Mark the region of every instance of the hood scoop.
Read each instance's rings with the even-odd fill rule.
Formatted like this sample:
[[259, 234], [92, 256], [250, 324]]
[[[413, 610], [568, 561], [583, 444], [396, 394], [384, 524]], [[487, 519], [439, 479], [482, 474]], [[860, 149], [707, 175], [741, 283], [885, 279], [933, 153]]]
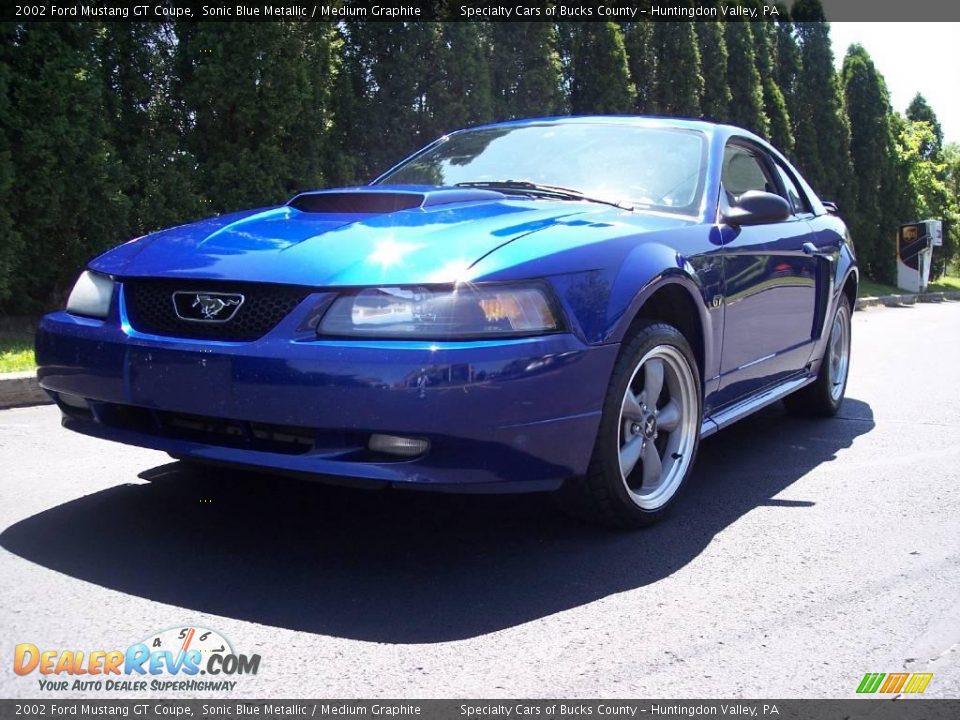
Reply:
[[422, 190], [383, 189], [382, 187], [360, 187], [353, 188], [303, 193], [293, 198], [286, 204], [302, 212], [336, 214], [384, 214], [417, 208], [425, 208], [456, 203], [491, 201], [503, 199], [504, 195], [495, 191], [471, 188], [441, 188]]

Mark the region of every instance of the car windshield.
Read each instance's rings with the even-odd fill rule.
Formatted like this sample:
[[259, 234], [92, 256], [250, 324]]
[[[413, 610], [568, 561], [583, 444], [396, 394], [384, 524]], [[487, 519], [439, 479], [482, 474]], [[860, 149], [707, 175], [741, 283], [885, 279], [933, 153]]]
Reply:
[[453, 133], [378, 179], [377, 184], [451, 186], [461, 184], [494, 185], [509, 181], [514, 186], [504, 188], [505, 192], [536, 194], [527, 184], [575, 190], [587, 197], [622, 203], [629, 206], [689, 214], [697, 213], [703, 191], [706, 143], [702, 133], [686, 129], [641, 127], [626, 125], [571, 123], [488, 128]]

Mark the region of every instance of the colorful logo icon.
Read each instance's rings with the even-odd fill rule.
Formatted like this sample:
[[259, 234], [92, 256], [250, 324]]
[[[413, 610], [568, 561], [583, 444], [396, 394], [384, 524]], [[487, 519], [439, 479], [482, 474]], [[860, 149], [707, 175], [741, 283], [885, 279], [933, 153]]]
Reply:
[[860, 683], [856, 691], [859, 694], [871, 694], [875, 693], [894, 694], [900, 693], [909, 694], [918, 694], [923, 693], [933, 677], [933, 673], [866, 673]]
[[[125, 649], [42, 649], [31, 643], [21, 643], [15, 646], [13, 669], [17, 676], [37, 675], [40, 690], [111, 690], [118, 691], [141, 690], [232, 690], [236, 684], [235, 677], [257, 675], [260, 663], [260, 654], [249, 655], [236, 652], [230, 642], [216, 631], [199, 627], [178, 627], [161, 631], [130, 645]], [[202, 681], [196, 676], [206, 676]]]

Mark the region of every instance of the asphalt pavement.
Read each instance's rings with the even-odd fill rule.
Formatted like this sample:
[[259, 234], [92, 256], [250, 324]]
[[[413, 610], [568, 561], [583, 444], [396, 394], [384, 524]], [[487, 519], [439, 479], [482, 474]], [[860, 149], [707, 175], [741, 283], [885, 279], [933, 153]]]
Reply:
[[[229, 697], [771, 697], [852, 697], [865, 672], [932, 672], [925, 697], [960, 697], [960, 302], [856, 312], [851, 380], [839, 418], [826, 421], [791, 419], [779, 404], [705, 441], [689, 485], [667, 522], [642, 532], [618, 533], [586, 526], [556, 514], [546, 496], [477, 497], [351, 490], [226, 472], [198, 476], [162, 454], [87, 438], [60, 429], [58, 411], [51, 406], [0, 411], [0, 697], [43, 697], [36, 673], [20, 677], [13, 672], [13, 645], [30, 642], [42, 649], [123, 649], [166, 628], [193, 626], [217, 630], [240, 652], [262, 656], [258, 674], [240, 678]], [[49, 698], [116, 697], [118, 693], [91, 691], [46, 694]], [[224, 693], [169, 693], [223, 697]]]

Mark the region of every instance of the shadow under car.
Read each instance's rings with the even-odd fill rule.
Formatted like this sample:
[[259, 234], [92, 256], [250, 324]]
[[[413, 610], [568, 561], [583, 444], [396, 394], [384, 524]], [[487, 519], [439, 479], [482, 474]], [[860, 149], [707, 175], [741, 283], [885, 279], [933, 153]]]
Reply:
[[150, 482], [120, 485], [46, 510], [12, 525], [0, 535], [1, 546], [28, 561], [113, 590], [193, 610], [312, 633], [387, 643], [431, 643], [469, 638], [531, 621], [617, 593], [657, 582], [696, 558], [716, 534], [754, 508], [766, 505], [804, 509], [817, 500], [783, 501], [775, 496], [874, 427], [869, 405], [847, 398], [837, 419], [813, 421], [789, 417], [779, 403], [703, 441], [694, 473], [666, 521], [640, 532], [615, 532], [581, 524], [557, 513], [547, 495], [465, 496], [401, 491], [362, 491], [222, 469], [200, 471], [175, 461], [140, 474]]

